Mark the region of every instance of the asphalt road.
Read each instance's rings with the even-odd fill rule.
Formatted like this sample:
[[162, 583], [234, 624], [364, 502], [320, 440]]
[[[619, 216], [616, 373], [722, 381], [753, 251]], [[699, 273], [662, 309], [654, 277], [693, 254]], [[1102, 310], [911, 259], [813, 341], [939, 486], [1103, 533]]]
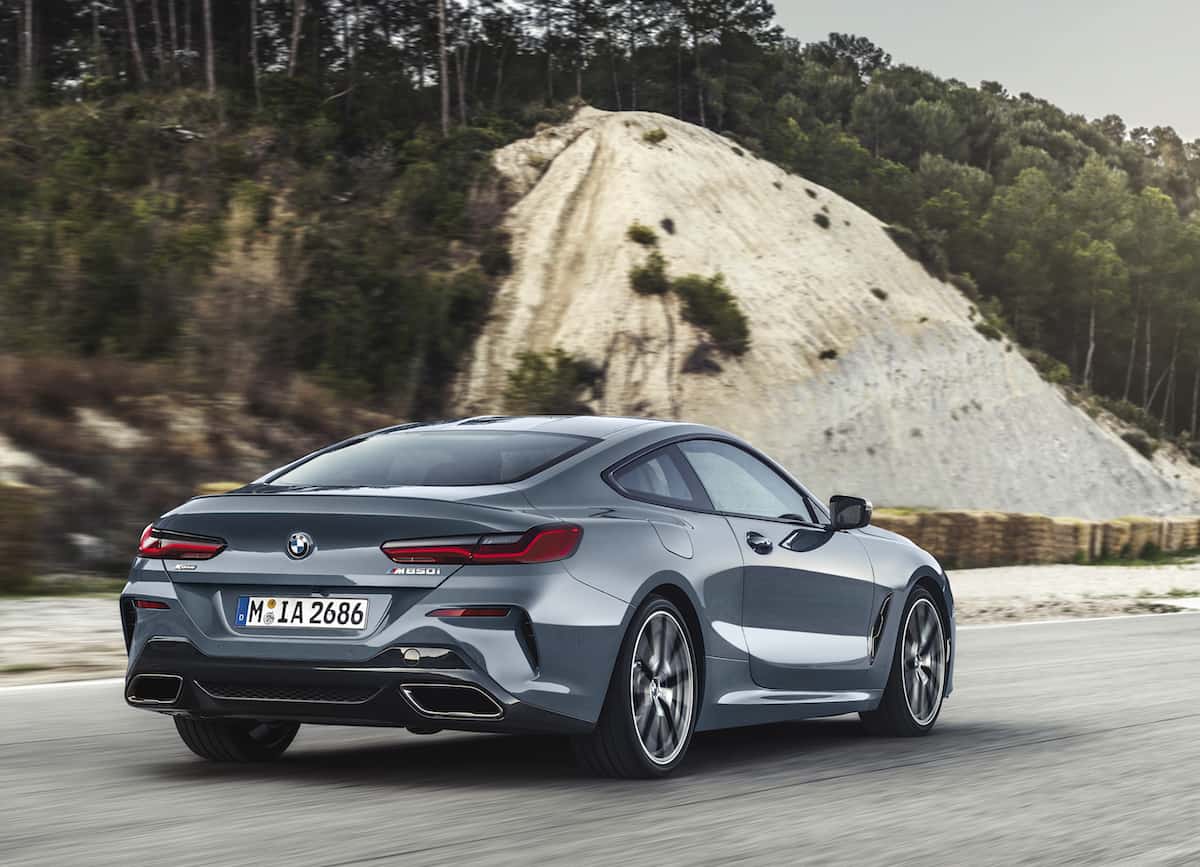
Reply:
[[597, 781], [581, 777], [556, 739], [467, 735], [413, 736], [403, 732], [308, 727], [280, 763], [263, 769], [210, 766], [187, 754], [167, 718], [125, 708], [117, 684], [18, 687], [0, 691], [0, 864], [137, 864], [440, 865], [791, 863], [921, 864], [1110, 863], [1196, 864], [1200, 856], [1200, 616], [1184, 615], [975, 628], [961, 632], [958, 688], [930, 739], [891, 741], [866, 738], [850, 718], [699, 735], [682, 774], [662, 782]]

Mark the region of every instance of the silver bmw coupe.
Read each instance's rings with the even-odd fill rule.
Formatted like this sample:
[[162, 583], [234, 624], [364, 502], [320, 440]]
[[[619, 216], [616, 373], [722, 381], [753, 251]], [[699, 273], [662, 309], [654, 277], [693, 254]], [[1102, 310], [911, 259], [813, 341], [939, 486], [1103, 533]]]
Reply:
[[402, 425], [364, 434], [311, 454], [231, 493], [193, 498], [146, 527], [119, 606], [130, 659], [124, 692], [129, 705], [171, 715], [185, 745], [214, 761], [266, 761], [283, 755], [302, 724], [396, 726], [421, 734], [447, 729], [494, 732], [534, 731], [572, 736], [580, 763], [593, 774], [656, 778], [680, 766], [695, 732], [856, 712], [869, 732], [903, 737], [929, 734], [952, 687], [956, 633], [950, 584], [935, 558], [898, 535], [871, 526], [871, 504], [856, 497], [834, 496], [827, 508], [787, 471], [745, 442], [711, 427], [664, 421], [599, 417], [480, 417], [445, 423]]

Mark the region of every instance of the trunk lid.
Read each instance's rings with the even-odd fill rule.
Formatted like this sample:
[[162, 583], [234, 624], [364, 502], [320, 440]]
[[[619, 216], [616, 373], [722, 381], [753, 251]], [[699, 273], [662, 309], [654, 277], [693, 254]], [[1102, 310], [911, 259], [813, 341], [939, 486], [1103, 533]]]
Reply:
[[[459, 567], [409, 568], [393, 563], [381, 550], [382, 543], [399, 540], [478, 536], [483, 534], [522, 532], [547, 519], [527, 506], [523, 509], [460, 500], [454, 501], [413, 496], [388, 496], [308, 491], [304, 492], [232, 494], [194, 499], [156, 521], [155, 527], [164, 530], [225, 540], [226, 548], [212, 560], [192, 561], [163, 560], [163, 565], [174, 582], [193, 584], [262, 585], [308, 588], [398, 587], [429, 588], [436, 587]], [[310, 552], [301, 556], [288, 553], [292, 534], [304, 534], [311, 541]]]
[[[326, 491], [228, 494], [194, 499], [154, 522], [159, 530], [222, 539], [227, 546], [211, 560], [162, 560], [163, 567], [175, 586], [181, 604], [198, 627], [211, 638], [230, 634], [278, 640], [281, 632], [236, 625], [239, 600], [244, 597], [360, 598], [369, 600], [369, 614], [363, 627], [345, 631], [296, 628], [287, 632], [286, 637], [320, 639], [323, 645], [356, 644], [362, 634], [372, 634], [396, 620], [462, 566], [395, 564], [380, 549], [386, 541], [480, 536], [485, 534], [523, 532], [547, 519], [510, 494], [492, 499], [508, 500], [513, 505], [482, 504], [465, 499], [466, 490], [445, 491], [459, 500], [412, 496], [392, 496], [376, 490], [360, 494]], [[311, 538], [311, 552], [303, 556], [288, 556], [289, 538], [299, 532]]]

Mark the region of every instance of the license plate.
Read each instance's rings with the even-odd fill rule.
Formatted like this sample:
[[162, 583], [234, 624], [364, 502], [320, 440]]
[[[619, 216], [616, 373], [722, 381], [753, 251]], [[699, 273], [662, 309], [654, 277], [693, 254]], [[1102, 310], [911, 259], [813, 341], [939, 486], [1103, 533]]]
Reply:
[[239, 627], [298, 628], [349, 629], [362, 629], [366, 627], [369, 601], [363, 598], [324, 598], [243, 596], [238, 601], [235, 625]]

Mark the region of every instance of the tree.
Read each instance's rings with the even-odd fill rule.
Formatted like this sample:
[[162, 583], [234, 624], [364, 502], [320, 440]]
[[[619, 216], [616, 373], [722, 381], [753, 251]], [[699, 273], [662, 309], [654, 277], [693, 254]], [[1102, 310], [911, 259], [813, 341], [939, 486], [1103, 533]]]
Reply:
[[21, 21], [21, 46], [22, 50], [20, 68], [20, 83], [21, 89], [26, 99], [31, 98], [33, 92], [35, 79], [34, 40], [34, 7], [33, 0], [25, 0], [24, 11]]
[[446, 11], [445, 0], [437, 0], [437, 19], [439, 70], [439, 82], [441, 102], [441, 127], [443, 136], [448, 136], [450, 128], [450, 87], [447, 52], [446, 29]]
[[154, 33], [157, 70], [160, 82], [166, 79], [166, 72], [169, 68], [170, 61], [166, 54], [159, 5], [159, 0], [150, 0], [152, 23]]
[[300, 47], [307, 4], [306, 0], [294, 0], [292, 22], [292, 27], [287, 72], [288, 78], [294, 78], [298, 67]]
[[259, 37], [258, 10], [258, 0], [250, 0], [250, 33], [249, 38], [250, 46], [249, 50], [252, 70], [255, 103], [258, 110], [262, 111], [262, 100], [260, 82], [259, 53], [258, 45]]
[[138, 83], [143, 86], [149, 83], [144, 63], [137, 31], [137, 23], [132, 0], [125, 0], [125, 4], [128, 37]]
[[983, 228], [991, 236], [996, 263], [994, 273], [1001, 276], [993, 288], [1008, 302], [1014, 327], [1018, 335], [1036, 343], [1040, 335], [1044, 309], [1053, 296], [1055, 253], [1063, 230], [1057, 192], [1047, 176], [1038, 169], [1026, 169], [1014, 185], [997, 191], [983, 222]]
[[877, 70], [888, 68], [891, 64], [892, 58], [889, 54], [866, 38], [851, 34], [831, 33], [826, 41], [809, 45], [806, 50], [809, 57], [821, 64], [855, 76], [860, 79], [870, 79]]
[[205, 39], [207, 93], [211, 97], [216, 97], [215, 56], [215, 50], [213, 36], [211, 0], [203, 0], [203, 12]]
[[1141, 396], [1143, 409], [1148, 409], [1151, 398], [1150, 381], [1153, 362], [1153, 328], [1156, 304], [1162, 299], [1169, 281], [1178, 274], [1182, 264], [1178, 257], [1182, 227], [1176, 209], [1170, 198], [1156, 188], [1145, 188], [1135, 199], [1131, 212], [1131, 226], [1122, 253], [1129, 266], [1131, 286], [1135, 310], [1123, 399], [1130, 400], [1134, 363], [1138, 338], [1139, 313], [1144, 327], [1144, 358]]
[[571, 58], [571, 64], [575, 77], [575, 94], [578, 99], [583, 97], [582, 74], [593, 53], [597, 38], [605, 23], [603, 5], [597, 0], [560, 0], [561, 4], [559, 16], [563, 24], [561, 39], [561, 46]]
[[170, 66], [174, 83], [178, 85], [181, 79], [179, 68], [180, 59], [179, 54], [178, 25], [177, 19], [176, 0], [167, 0], [168, 8], [168, 22], [171, 58]]
[[1064, 274], [1062, 280], [1088, 317], [1087, 346], [1082, 382], [1085, 389], [1091, 389], [1096, 346], [1097, 310], [1125, 303], [1128, 290], [1129, 271], [1117, 248], [1127, 242], [1131, 227], [1132, 198], [1125, 173], [1110, 167], [1098, 156], [1092, 156], [1076, 175], [1071, 188], [1062, 197], [1062, 213], [1075, 232], [1064, 242], [1063, 257]]

